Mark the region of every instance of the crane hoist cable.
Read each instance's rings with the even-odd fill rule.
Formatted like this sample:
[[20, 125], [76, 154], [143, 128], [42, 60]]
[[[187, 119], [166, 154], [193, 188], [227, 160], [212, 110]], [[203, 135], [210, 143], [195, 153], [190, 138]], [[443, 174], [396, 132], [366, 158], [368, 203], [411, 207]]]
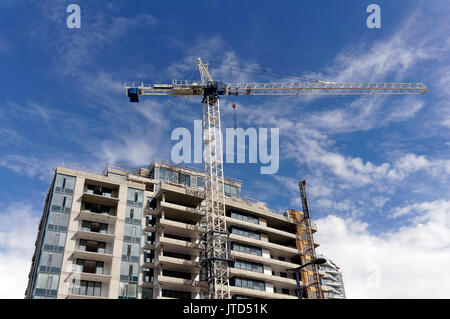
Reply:
[[236, 104], [234, 104], [232, 105], [234, 112], [234, 129], [236, 130], [237, 127], [236, 122], [236, 106], [237, 108]]

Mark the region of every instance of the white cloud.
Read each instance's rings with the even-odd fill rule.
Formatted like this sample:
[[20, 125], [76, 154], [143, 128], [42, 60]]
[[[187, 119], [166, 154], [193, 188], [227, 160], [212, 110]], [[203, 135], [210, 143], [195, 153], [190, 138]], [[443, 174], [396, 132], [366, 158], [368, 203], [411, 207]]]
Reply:
[[109, 164], [123, 162], [132, 165], [149, 165], [153, 159], [158, 157], [158, 155], [152, 144], [150, 138], [133, 136], [124, 136], [114, 141], [110, 140], [104, 141], [101, 145], [101, 151], [103, 152], [98, 155]]
[[450, 205], [449, 207], [450, 202], [447, 202], [443, 200], [437, 200], [439, 201], [427, 202], [412, 204], [407, 206], [401, 207], [395, 209], [393, 214], [392, 215], [393, 219], [404, 215], [415, 213], [420, 216], [424, 213], [422, 212], [431, 211], [435, 211], [439, 210], [439, 208], [448, 206], [446, 207], [450, 210]]
[[336, 262], [340, 266], [344, 276], [344, 282], [348, 298], [449, 298], [450, 274], [447, 267], [450, 262], [450, 201], [446, 200], [432, 201], [397, 209], [401, 212], [414, 210], [420, 215], [411, 220], [411, 223], [397, 230], [383, 233], [377, 236], [371, 234], [367, 228], [369, 224], [353, 219], [344, 219], [333, 215], [317, 220], [319, 230], [316, 235], [320, 244], [319, 251]]
[[22, 203], [12, 203], [7, 206], [2, 204], [3, 209], [0, 214], [0, 298], [23, 298], [28, 281], [28, 275], [31, 265], [31, 259], [33, 254], [39, 221], [38, 212], [31, 205]]
[[408, 175], [414, 173], [418, 171], [423, 170], [436, 177], [441, 177], [444, 179], [446, 179], [450, 173], [450, 160], [430, 160], [424, 155], [419, 155], [408, 153], [403, 156], [395, 162], [392, 169], [387, 173], [386, 177], [392, 180], [400, 180], [404, 179]]

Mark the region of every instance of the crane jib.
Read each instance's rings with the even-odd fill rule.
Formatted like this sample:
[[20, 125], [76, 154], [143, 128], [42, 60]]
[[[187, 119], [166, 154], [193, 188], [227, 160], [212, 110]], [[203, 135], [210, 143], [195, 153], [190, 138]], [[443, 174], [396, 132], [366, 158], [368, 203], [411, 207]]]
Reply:
[[217, 96], [226, 95], [230, 96], [237, 95], [299, 95], [392, 95], [415, 94], [425, 94], [428, 90], [426, 86], [422, 83], [349, 83], [323, 82], [283, 83], [227, 83], [215, 81], [209, 81], [205, 84], [194, 82], [190, 83], [182, 81], [171, 84], [158, 84], [144, 85], [142, 82], [125, 84], [126, 93], [129, 97], [131, 102], [139, 102], [139, 95], [192, 96]]

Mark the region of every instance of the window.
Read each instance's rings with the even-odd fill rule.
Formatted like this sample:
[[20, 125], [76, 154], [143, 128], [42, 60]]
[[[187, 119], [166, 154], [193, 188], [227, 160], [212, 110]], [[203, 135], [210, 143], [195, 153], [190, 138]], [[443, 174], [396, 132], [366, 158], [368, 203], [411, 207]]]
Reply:
[[165, 297], [183, 299], [191, 299], [191, 292], [183, 291], [178, 291], [163, 289], [162, 292], [162, 296]]
[[142, 212], [142, 208], [126, 206], [126, 212], [125, 221], [128, 223], [138, 224], [140, 225], [141, 224]]
[[137, 285], [136, 283], [120, 282], [119, 289], [119, 298], [137, 298]]
[[141, 231], [141, 227], [136, 225], [129, 224], [125, 224], [124, 227], [124, 241], [126, 241], [138, 243], [140, 242]]
[[203, 177], [197, 176], [197, 187], [200, 188], [204, 188], [205, 186], [205, 179]]
[[154, 250], [144, 250], [144, 262], [147, 263], [153, 263], [154, 261]]
[[98, 261], [87, 260], [81, 259], [77, 259], [76, 264], [76, 272], [90, 273], [99, 274], [103, 274], [104, 272], [104, 262]]
[[153, 282], [153, 280], [154, 270], [149, 268], [143, 268], [143, 281], [146, 282]]
[[88, 185], [87, 187], [87, 191], [85, 191], [89, 194], [93, 194], [108, 197], [112, 197], [112, 189], [104, 187], [93, 185]]
[[148, 197], [147, 200], [147, 208], [150, 209], [154, 209], [152, 210], [156, 209], [157, 204], [157, 200], [156, 198]]
[[238, 198], [238, 191], [237, 187], [231, 185], [225, 184], [224, 185], [224, 194], [227, 196], [235, 198]]
[[280, 272], [280, 277], [287, 278], [287, 273], [284, 272]]
[[190, 175], [182, 173], [179, 173], [179, 184], [187, 186], [190, 186]]
[[162, 272], [163, 276], [167, 276], [172, 277], [185, 279], [190, 280], [191, 278], [191, 274], [189, 273], [175, 271], [167, 270], [163, 270]]
[[142, 288], [141, 297], [141, 299], [153, 299], [153, 289], [151, 288]]
[[241, 228], [235, 227], [231, 227], [231, 233], [234, 234], [242, 236], [259, 240], [261, 239], [260, 234], [257, 232]]
[[73, 284], [72, 293], [72, 294], [77, 295], [99, 296], [101, 296], [101, 282], [97, 282], [81, 280], [82, 281], [74, 280]]
[[87, 203], [84, 203], [85, 210], [89, 212], [108, 215], [110, 214], [110, 207], [108, 206], [86, 202]]
[[39, 272], [35, 293], [39, 295], [45, 295], [56, 296], [57, 288], [58, 287], [59, 275], [44, 274], [40, 273]]
[[139, 274], [138, 273], [139, 269], [139, 265], [136, 263], [129, 262], [125, 261], [122, 261], [121, 268], [121, 272], [120, 279], [126, 281], [132, 281], [137, 282]]
[[60, 273], [63, 256], [63, 254], [62, 253], [43, 251], [41, 257], [40, 268], [38, 269], [42, 272], [57, 273]]
[[252, 223], [257, 224], [259, 224], [259, 219], [256, 217], [232, 210], [230, 214], [230, 217], [233, 218], [238, 219], [243, 221]]
[[107, 234], [108, 232], [108, 224], [83, 220], [82, 223], [81, 230], [90, 232], [94, 232], [98, 233]]
[[65, 245], [66, 233], [63, 233], [50, 230], [47, 230], [45, 235], [44, 250], [57, 251], [63, 251]]
[[289, 295], [290, 293], [289, 294], [289, 289], [283, 288], [282, 289], [282, 294]]
[[191, 260], [191, 256], [189, 255], [178, 253], [163, 251], [163, 256], [165, 256], [175, 258], [187, 260]]
[[55, 182], [55, 191], [68, 194], [72, 194], [74, 189], [75, 183], [75, 177], [58, 174], [56, 177]]
[[106, 242], [102, 242], [94, 241], [90, 240], [80, 239], [79, 244], [79, 250], [82, 251], [86, 251], [104, 254], [106, 254]]
[[263, 265], [261, 264], [251, 262], [240, 260], [236, 260], [234, 266], [234, 268], [237, 268], [245, 270], [263, 273]]
[[154, 232], [145, 232], [146, 236], [146, 244], [153, 245], [155, 241], [155, 238], [156, 236]]
[[173, 182], [177, 183], [178, 181], [176, 172], [174, 172], [171, 170], [164, 168], [159, 168], [159, 180], [160, 180], [168, 182]]
[[164, 237], [178, 240], [189, 242], [191, 242], [191, 238], [179, 235], [175, 235], [166, 233], [165, 232]]
[[151, 227], [155, 226], [156, 222], [156, 216], [152, 215], [147, 215], [146, 218], [146, 226], [151, 226]]
[[52, 210], [70, 213], [71, 209], [72, 200], [72, 196], [56, 193], [54, 193], [53, 196], [51, 208]]
[[245, 278], [236, 277], [235, 279], [234, 277], [234, 286], [250, 289], [261, 290], [265, 290], [265, 282], [263, 281], [254, 280]]
[[136, 189], [130, 188], [128, 188], [127, 199], [127, 205], [137, 206], [138, 207], [142, 207], [142, 203], [144, 198], [144, 191]]
[[48, 224], [48, 229], [50, 230], [54, 230], [67, 231], [67, 228], [69, 220], [70, 215], [66, 213], [57, 212], [53, 211], [50, 211], [48, 219], [49, 219]]
[[248, 245], [237, 243], [232, 243], [231, 245], [233, 250], [242, 252], [255, 255], [262, 256], [262, 249], [258, 247]]

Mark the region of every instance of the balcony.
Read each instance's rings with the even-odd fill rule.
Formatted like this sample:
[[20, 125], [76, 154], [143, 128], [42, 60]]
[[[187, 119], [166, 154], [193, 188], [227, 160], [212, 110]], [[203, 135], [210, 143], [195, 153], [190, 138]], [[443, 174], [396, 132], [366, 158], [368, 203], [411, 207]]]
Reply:
[[[68, 296], [65, 297], [68, 299], [108, 299], [109, 283], [105, 283], [97, 281], [81, 280], [77, 277], [76, 281], [70, 283], [69, 292]], [[81, 274], [73, 274], [77, 276]]]
[[119, 200], [118, 198], [111, 197], [84, 192], [82, 196], [83, 201], [104, 205], [115, 207], [118, 204]]
[[159, 199], [164, 191], [166, 201], [185, 203], [188, 205], [193, 206], [199, 205], [205, 198], [205, 194], [203, 190], [183, 186], [178, 184], [174, 184], [165, 182], [161, 182], [159, 190], [156, 193], [154, 197]]
[[97, 241], [105, 242], [110, 243], [114, 243], [115, 237], [115, 235], [102, 233], [98, 232], [93, 232], [85, 230], [78, 230], [75, 235], [77, 239], [83, 239]]
[[200, 268], [200, 262], [178, 258], [171, 257], [165, 256], [159, 256], [159, 260], [157, 264], [163, 267], [166, 265], [172, 266], [176, 266], [178, 269], [188, 271], [188, 272], [193, 268]]
[[97, 222], [110, 224], [114, 224], [117, 219], [116, 215], [111, 215], [107, 213], [101, 213], [87, 210], [83, 210], [80, 212], [78, 217], [82, 220], [87, 220]]
[[75, 250], [72, 255], [74, 259], [75, 258], [86, 259], [101, 261], [108, 262], [112, 261], [113, 257], [113, 255], [108, 253], [100, 253], [87, 251], [79, 250]]
[[182, 205], [164, 201], [160, 201], [160, 209], [164, 209], [165, 213], [165, 216], [183, 220], [190, 222], [195, 223], [201, 220], [205, 216], [205, 212], [197, 208], [187, 207]]
[[111, 261], [113, 257], [112, 252], [112, 245], [108, 244], [108, 245], [104, 242], [100, 242], [82, 239], [79, 239], [77, 251], [76, 249], [73, 253], [73, 257], [81, 259], [99, 261]]
[[171, 220], [164, 218], [160, 218], [159, 223], [159, 224], [165, 228], [173, 230], [178, 231], [182, 234], [196, 235], [197, 234], [206, 232], [205, 228], [199, 227], [200, 226], [185, 223]]
[[258, 203], [253, 203], [247, 200], [233, 198], [229, 197], [225, 197], [225, 204], [228, 209], [235, 209], [241, 212], [251, 214], [258, 217], [262, 217], [266, 219], [268, 225], [284, 225], [286, 222], [294, 226], [296, 225], [296, 221], [292, 218], [284, 215], [284, 214], [277, 212], [271, 210], [265, 206], [263, 206]]
[[232, 226], [230, 225], [242, 226], [246, 228], [252, 230], [261, 231], [268, 234], [269, 238], [269, 239], [278, 240], [283, 240], [287, 238], [290, 238], [295, 240], [297, 238], [295, 234], [285, 231], [270, 227], [243, 221], [241, 220], [230, 217], [226, 217], [226, 221], [227, 225]]
[[266, 283], [269, 282], [273, 283], [282, 288], [286, 288], [289, 289], [296, 288], [296, 280], [294, 279], [277, 276], [270, 275], [262, 273], [251, 271], [235, 268], [231, 268], [231, 274], [236, 276], [253, 279], [265, 281]]
[[159, 275], [158, 278], [158, 282], [162, 284], [177, 285], [189, 286], [193, 287], [197, 287], [194, 280], [192, 280], [168, 276]]
[[83, 295], [79, 295], [71, 293], [69, 293], [66, 297], [66, 299], [106, 299], [104, 300], [110, 299], [106, 296], [101, 296]]
[[301, 251], [294, 247], [290, 247], [278, 244], [272, 243], [267, 241], [257, 240], [238, 235], [234, 234], [230, 234], [230, 240], [236, 242], [241, 242], [250, 245], [266, 248], [278, 253], [282, 255], [293, 257], [293, 256], [301, 254]]
[[275, 259], [259, 256], [246, 253], [232, 250], [231, 254], [233, 258], [237, 258], [248, 261], [253, 262], [261, 263], [265, 265], [270, 265], [274, 271], [285, 271], [285, 269], [290, 268], [295, 268], [299, 266], [298, 264], [293, 263], [285, 261], [281, 261], [277, 259]]
[[245, 288], [238, 287], [234, 286], [230, 286], [230, 291], [232, 295], [242, 295], [252, 297], [268, 299], [299, 299], [295, 296], [293, 296], [282, 294], [264, 291]]
[[92, 281], [106, 283], [110, 282], [111, 278], [111, 275], [100, 274], [83, 272], [73, 272], [72, 271], [71, 276], [73, 276], [80, 280]]
[[165, 246], [175, 246], [173, 250], [175, 250], [178, 252], [184, 252], [194, 250], [201, 250], [204, 248], [199, 244], [185, 241], [166, 237], [160, 237], [159, 239], [160, 245]]

